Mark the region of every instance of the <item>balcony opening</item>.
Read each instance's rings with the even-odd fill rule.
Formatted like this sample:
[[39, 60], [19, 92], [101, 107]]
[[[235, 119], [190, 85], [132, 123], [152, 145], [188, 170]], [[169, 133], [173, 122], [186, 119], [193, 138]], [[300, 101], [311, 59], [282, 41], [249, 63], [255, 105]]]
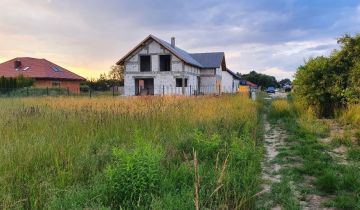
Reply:
[[151, 56], [145, 55], [144, 56], [140, 56], [140, 71], [143, 72], [150, 72], [151, 70]]
[[160, 71], [171, 71], [171, 55], [160, 55]]

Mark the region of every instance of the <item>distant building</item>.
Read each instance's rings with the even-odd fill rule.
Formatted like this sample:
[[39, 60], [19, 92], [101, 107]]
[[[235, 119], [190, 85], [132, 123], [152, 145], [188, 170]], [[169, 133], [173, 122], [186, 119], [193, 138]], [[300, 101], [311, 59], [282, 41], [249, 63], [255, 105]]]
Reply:
[[21, 57], [19, 58], [15, 58], [0, 64], [0, 77], [4, 76], [6, 78], [13, 78], [22, 75], [25, 77], [32, 78], [35, 80], [34, 85], [35, 87], [44, 88], [52, 88], [56, 87], [61, 88], [68, 88], [70, 92], [75, 93], [80, 93], [80, 82], [86, 79], [68, 70], [45, 59], [39, 59], [27, 57]]
[[226, 71], [223, 71], [222, 76], [222, 92], [227, 93], [233, 93], [238, 92], [238, 90], [240, 83], [241, 78], [235, 73], [229, 69], [226, 69]]
[[150, 35], [137, 45], [121, 59], [116, 64], [123, 65], [125, 70], [124, 89], [125, 95], [129, 96], [138, 95], [170, 95], [217, 94], [223, 92], [222, 88], [225, 87], [232, 89], [232, 87], [238, 85], [232, 79], [228, 80], [223, 80], [223, 75], [228, 74], [225, 59], [225, 53], [221, 52], [199, 53], [189, 53], [177, 47], [175, 43], [175, 38], [171, 38], [171, 44], [152, 35]]
[[239, 92], [246, 93], [251, 93], [249, 92], [254, 91], [258, 90], [258, 85], [255, 84], [249, 81], [245, 80], [240, 80]]

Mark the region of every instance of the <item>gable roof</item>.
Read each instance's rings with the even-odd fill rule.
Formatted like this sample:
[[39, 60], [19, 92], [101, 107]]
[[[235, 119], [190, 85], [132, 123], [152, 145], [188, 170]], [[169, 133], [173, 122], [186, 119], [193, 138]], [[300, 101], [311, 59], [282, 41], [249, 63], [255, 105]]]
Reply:
[[124, 63], [127, 58], [131, 56], [134, 52], [144, 45], [147, 41], [151, 39], [155, 41], [163, 47], [169, 51], [181, 60], [187, 64], [201, 68], [216, 68], [220, 67], [225, 56], [225, 52], [203, 53], [195, 53], [191, 54], [182, 49], [177, 47], [178, 46], [172, 47], [171, 44], [155, 36], [151, 35], [150, 35], [146, 38], [139, 44], [128, 53], [115, 64], [120, 65]]
[[137, 50], [144, 45], [144, 43], [151, 39], [155, 41], [163, 47], [169, 51], [181, 60], [186, 63], [190, 65], [195, 66], [201, 68], [203, 68], [203, 66], [197, 61], [192, 57], [191, 57], [189, 53], [175, 46], [175, 48], [172, 47], [171, 44], [163, 40], [152, 35], [150, 35], [146, 38], [139, 44], [128, 53], [121, 59], [116, 63], [118, 65], [123, 64], [127, 58]]
[[[68, 70], [45, 59], [41, 59], [26, 57], [18, 57], [0, 64], [0, 76], [9, 77], [16, 77], [22, 75], [25, 77], [28, 77], [38, 79], [54, 79], [75, 80], [79, 80], [81, 81], [86, 79]], [[17, 69], [15, 69], [14, 64], [15, 61], [21, 61], [21, 66]]]
[[242, 78], [235, 73], [229, 69], [227, 67], [226, 72], [227, 72], [232, 75], [234, 79], [236, 79], [240, 80]]
[[201, 63], [200, 63], [195, 59], [187, 52], [186, 51], [181, 49], [176, 46], [173, 48], [170, 43], [167, 42], [152, 35], [150, 35], [153, 39], [159, 43], [168, 50], [174, 54], [182, 60], [187, 63], [192, 65], [197, 66], [201, 68], [204, 68]]
[[194, 53], [190, 54], [193, 58], [199, 62], [204, 68], [218, 68], [220, 67], [225, 56], [225, 53], [223, 52], [214, 52], [212, 53]]

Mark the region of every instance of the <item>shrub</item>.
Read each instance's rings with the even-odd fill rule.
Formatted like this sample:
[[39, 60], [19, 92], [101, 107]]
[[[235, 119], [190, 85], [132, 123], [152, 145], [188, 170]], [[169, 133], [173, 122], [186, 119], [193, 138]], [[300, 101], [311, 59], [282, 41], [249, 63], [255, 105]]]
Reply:
[[204, 134], [201, 130], [196, 129], [188, 140], [180, 143], [178, 148], [188, 154], [192, 154], [193, 153], [193, 149], [197, 152], [198, 156], [199, 161], [214, 161], [218, 153], [220, 152], [221, 147], [223, 152], [224, 151], [220, 137], [218, 134], [208, 135]]
[[109, 205], [113, 208], [119, 209], [120, 208], [130, 209], [136, 207], [149, 208], [154, 197], [158, 196], [160, 192], [161, 171], [160, 162], [163, 157], [162, 151], [158, 148], [147, 145], [146, 146], [142, 146], [132, 150], [114, 148], [113, 150], [114, 162], [108, 166], [105, 172], [108, 188], [108, 197]]

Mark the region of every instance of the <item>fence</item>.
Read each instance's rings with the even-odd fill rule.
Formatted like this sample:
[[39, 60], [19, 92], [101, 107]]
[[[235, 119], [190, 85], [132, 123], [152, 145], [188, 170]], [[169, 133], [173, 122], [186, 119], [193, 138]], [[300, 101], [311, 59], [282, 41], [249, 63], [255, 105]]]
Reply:
[[139, 96], [148, 95], [156, 95], [160, 96], [171, 95], [185, 95], [189, 96], [198, 95], [209, 95], [225, 93], [233, 93], [237, 92], [238, 88], [239, 87], [228, 87], [224, 86], [221, 88], [214, 85], [212, 86], [198, 86], [200, 87], [194, 86], [181, 87], [171, 86], [147, 86], [132, 88], [128, 88], [125, 92], [126, 95], [141, 95]]
[[[23, 88], [0, 88], [0, 97], [30, 97], [53, 96], [79, 96], [88, 97], [113, 96], [119, 96], [124, 95], [124, 87], [112, 87], [107, 91], [98, 91], [90, 89], [84, 90], [79, 93], [73, 93], [67, 88], [46, 88], [28, 87]], [[137, 89], [129, 89], [128, 95], [136, 95], [140, 96], [151, 95], [163, 96], [172, 95], [185, 95], [189, 96], [204, 95], [217, 95], [223, 93], [233, 93], [237, 92], [237, 87], [224, 87], [220, 88], [213, 86], [206, 86], [194, 87], [190, 86], [182, 88], [183, 87], [165, 86], [158, 86], [154, 87], [140, 87], [136, 90]]]
[[112, 88], [108, 91], [98, 91], [92, 90], [90, 89], [85, 91], [81, 91], [78, 93], [74, 93], [69, 90], [69, 88], [42, 88], [30, 87], [26, 87], [24, 88], [0, 88], [0, 97], [31, 97], [52, 96], [85, 96], [89, 97], [106, 96], [118, 96], [122, 95], [122, 92], [116, 88]]

